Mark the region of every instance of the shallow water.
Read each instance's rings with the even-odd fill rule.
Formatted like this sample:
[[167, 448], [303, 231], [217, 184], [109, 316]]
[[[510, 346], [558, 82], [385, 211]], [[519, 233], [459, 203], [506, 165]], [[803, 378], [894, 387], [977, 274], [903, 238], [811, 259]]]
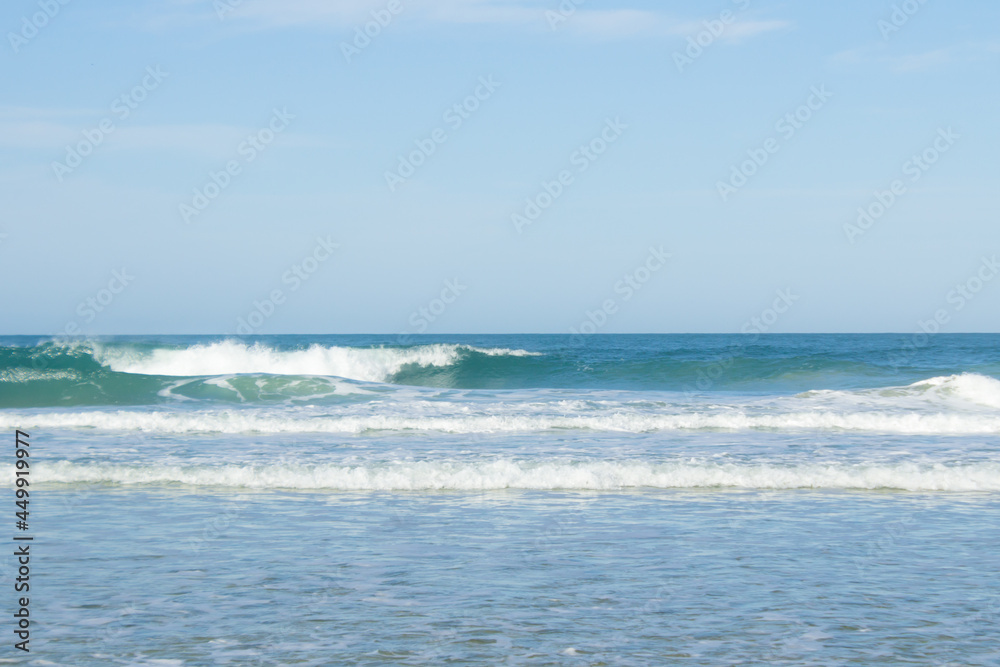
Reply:
[[540, 492], [430, 493], [205, 492], [74, 487], [47, 491], [45, 529], [36, 548], [44, 551], [43, 584], [35, 593], [41, 627], [37, 655], [61, 664], [319, 665], [338, 664], [556, 664], [560, 665], [727, 664], [997, 664], [1000, 599], [996, 582], [1000, 503], [992, 494], [931, 494], [789, 491]]
[[[0, 339], [0, 426], [32, 433], [33, 621], [31, 664], [95, 665], [562, 664], [572, 665], [867, 664], [988, 665], [1000, 663], [1000, 560], [995, 547], [1000, 541], [1000, 335], [941, 335], [910, 352], [907, 336], [598, 336], [455, 336], [400, 341], [392, 337], [140, 338], [54, 343], [26, 337]], [[0, 575], [9, 585], [13, 558], [6, 557]]]

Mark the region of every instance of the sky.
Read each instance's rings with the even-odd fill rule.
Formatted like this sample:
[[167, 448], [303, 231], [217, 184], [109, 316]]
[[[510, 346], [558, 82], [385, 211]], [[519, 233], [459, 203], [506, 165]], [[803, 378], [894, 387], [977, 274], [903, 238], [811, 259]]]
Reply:
[[559, 333], [738, 332], [750, 326], [763, 332], [1000, 332], [1000, 205], [997, 195], [1000, 83], [1000, 4], [980, 0], [845, 1], [841, 2], [520, 0], [166, 0], [7, 0], [0, 16], [0, 334]]

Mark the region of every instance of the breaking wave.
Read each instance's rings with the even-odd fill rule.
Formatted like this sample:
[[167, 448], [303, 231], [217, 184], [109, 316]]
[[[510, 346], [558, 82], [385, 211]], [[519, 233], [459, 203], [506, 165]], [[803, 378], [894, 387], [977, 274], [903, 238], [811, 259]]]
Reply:
[[261, 489], [307, 489], [345, 491], [530, 490], [585, 490], [734, 488], [751, 489], [838, 489], [972, 492], [1000, 490], [1000, 463], [956, 465], [903, 463], [891, 465], [855, 464], [802, 465], [757, 464], [723, 464], [693, 461], [656, 463], [640, 461], [559, 462], [553, 461], [500, 460], [484, 462], [406, 462], [352, 466], [335, 465], [189, 466], [91, 464], [63, 462], [39, 465], [32, 480], [47, 483], [86, 483], [112, 485], [183, 485]]
[[282, 350], [260, 343], [248, 344], [234, 339], [176, 349], [163, 348], [141, 351], [131, 348], [96, 348], [94, 357], [103, 365], [116, 372], [132, 374], [187, 377], [238, 374], [260, 374], [310, 376], [331, 376], [369, 382], [386, 382], [408, 365], [423, 367], [443, 367], [452, 365], [472, 353], [488, 356], [535, 356], [539, 353], [501, 348], [483, 348], [454, 344], [434, 344], [409, 347], [349, 347], [314, 344], [304, 349]]
[[0, 413], [0, 428], [87, 429], [183, 434], [188, 433], [270, 434], [289, 433], [357, 434], [384, 431], [437, 432], [463, 434], [521, 432], [527, 433], [565, 429], [578, 429], [602, 432], [642, 433], [661, 431], [698, 430], [750, 431], [759, 430], [808, 430], [916, 434], [1000, 434], [1000, 415], [955, 413], [801, 411], [752, 414], [741, 408], [724, 408], [714, 411], [661, 414], [648, 410], [641, 411], [623, 404], [620, 408], [610, 407], [598, 411], [584, 410], [573, 414], [569, 409], [563, 414], [544, 414], [535, 409], [514, 405], [499, 413], [483, 410], [454, 408], [437, 415], [422, 415], [415, 410], [408, 414], [405, 407], [395, 414], [381, 414], [376, 410], [344, 415], [289, 414], [283, 411], [240, 409], [186, 411], [141, 411], [135, 410], [40, 413]]

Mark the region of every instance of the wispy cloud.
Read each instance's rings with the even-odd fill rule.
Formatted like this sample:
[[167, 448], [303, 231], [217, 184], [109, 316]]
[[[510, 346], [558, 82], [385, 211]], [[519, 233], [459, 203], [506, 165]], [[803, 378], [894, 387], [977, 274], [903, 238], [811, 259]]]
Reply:
[[[565, 21], [565, 29], [561, 24], [559, 28], [585, 36], [600, 38], [621, 38], [635, 36], [658, 36], [683, 38], [695, 35], [707, 29], [701, 20], [679, 19], [657, 12], [641, 10], [618, 9], [620, 10], [579, 10]], [[776, 30], [785, 29], [791, 26], [791, 22], [782, 20], [766, 20], [738, 19], [726, 25], [718, 40], [736, 43], [753, 36]]]
[[721, 39], [728, 40], [736, 42], [768, 32], [787, 29], [792, 26], [791, 21], [779, 20], [745, 20], [735, 22], [729, 26], [727, 28]]
[[565, 30], [586, 36], [600, 38], [618, 38], [636, 35], [661, 33], [678, 34], [678, 23], [667, 21], [664, 17], [653, 12], [637, 10], [620, 9], [618, 10], [579, 10], [565, 23]]
[[30, 119], [51, 118], [65, 118], [75, 116], [87, 116], [101, 113], [94, 109], [86, 109], [82, 108], [74, 109], [58, 109], [34, 107], [28, 107], [9, 105], [0, 105], [0, 121], [10, 119]]
[[[187, 154], [217, 159], [230, 159], [240, 143], [260, 128], [225, 124], [170, 124], [123, 126], [112, 116], [115, 127], [111, 133], [103, 134], [100, 142], [102, 149], [152, 151]], [[91, 113], [81, 119], [79, 111], [70, 110], [0, 107], [0, 148], [32, 150], [52, 159], [59, 159], [67, 147], [85, 140], [84, 131], [89, 131], [93, 137], [102, 118]], [[282, 135], [282, 144], [313, 147], [328, 145], [330, 140], [319, 137], [289, 133]]]
[[[215, 1], [226, 4], [223, 21], [235, 28], [266, 29], [300, 27], [337, 31], [351, 30], [373, 20], [373, 13], [385, 12], [389, 0], [219, 0]], [[402, 10], [391, 19], [395, 22], [420, 27], [435, 25], [492, 25], [533, 30], [539, 32], [552, 32], [551, 13], [559, 11], [560, 4], [551, 0], [424, 0], [420, 3], [399, 0]], [[575, 9], [557, 23], [560, 32], [598, 39], [616, 39], [641, 36], [662, 36], [685, 37], [705, 29], [702, 17], [681, 19], [662, 12], [624, 7], [615, 9], [593, 9], [574, 5]], [[764, 33], [789, 27], [789, 21], [738, 19], [727, 26], [721, 40], [735, 42]], [[172, 11], [184, 13], [197, 12], [203, 20], [219, 21], [221, 17], [203, 0], [169, 0]], [[186, 24], [192, 16], [170, 18], [168, 9], [165, 15], [151, 17], [145, 24], [151, 28]]]
[[[200, 125], [178, 125], [143, 126], [118, 128], [100, 140], [100, 151], [132, 150], [148, 152], [154, 151], [198, 155], [214, 159], [225, 159], [232, 156], [239, 142], [243, 140], [248, 132], [231, 126], [206, 124]], [[0, 121], [0, 148], [32, 150], [42, 157], [61, 160], [67, 146], [75, 146], [87, 140], [82, 131], [87, 130], [94, 136], [94, 125], [79, 126], [39, 121]]]
[[975, 62], [997, 57], [1000, 53], [1000, 44], [974, 42], [953, 45], [916, 53], [893, 53], [890, 46], [881, 42], [840, 52], [831, 56], [831, 61], [838, 64], [847, 65], [875, 64], [883, 66], [891, 71], [902, 73], [924, 72], [942, 69], [950, 65]]

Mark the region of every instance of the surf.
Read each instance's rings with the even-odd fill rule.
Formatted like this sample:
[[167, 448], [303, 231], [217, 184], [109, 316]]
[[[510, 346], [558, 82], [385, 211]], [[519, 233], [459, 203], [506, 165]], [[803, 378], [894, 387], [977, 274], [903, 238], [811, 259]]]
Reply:
[[94, 484], [124, 486], [174, 485], [258, 489], [291, 489], [341, 491], [453, 491], [554, 490], [614, 491], [628, 489], [770, 489], [899, 490], [915, 492], [1000, 492], [1000, 463], [983, 463], [959, 465], [902, 463], [896, 464], [844, 463], [784, 465], [776, 463], [716, 463], [705, 461], [599, 461], [585, 462], [502, 459], [473, 462], [454, 461], [392, 462], [357, 465], [235, 465], [201, 466], [78, 463], [65, 461], [40, 464], [32, 479], [49, 484]]

